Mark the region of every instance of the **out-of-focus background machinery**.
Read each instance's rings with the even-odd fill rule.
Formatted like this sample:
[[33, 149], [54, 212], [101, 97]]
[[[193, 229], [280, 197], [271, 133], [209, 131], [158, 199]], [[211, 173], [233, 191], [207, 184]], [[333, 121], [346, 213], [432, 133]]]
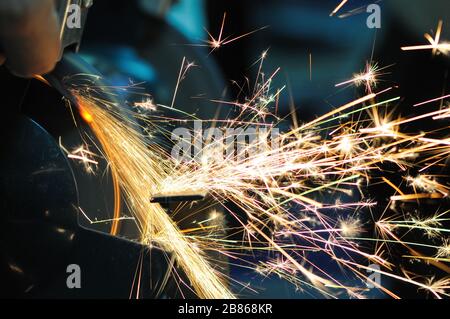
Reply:
[[[400, 85], [405, 106], [448, 91], [448, 59], [437, 57], [431, 61], [428, 52], [400, 56], [399, 45], [417, 42], [440, 18], [435, 11], [426, 12], [430, 19], [421, 21], [422, 12], [415, 12], [412, 6], [396, 6], [410, 1], [393, 1], [383, 6], [383, 24], [380, 30], [367, 29], [365, 12], [341, 19], [328, 17], [338, 0], [266, 0], [131, 0], [101, 0], [79, 1], [57, 1], [63, 27], [69, 3], [81, 5], [83, 28], [62, 33], [63, 45], [70, 56], [79, 48], [79, 56], [107, 79], [109, 85], [122, 87], [137, 83], [159, 103], [170, 104], [182, 59], [186, 58], [202, 67], [193, 69], [177, 94], [178, 108], [199, 114], [204, 118], [213, 118], [218, 112], [207, 99], [234, 95], [233, 88], [225, 79], [239, 81], [256, 70], [249, 68], [265, 49], [270, 49], [265, 66], [268, 73], [281, 66], [282, 74], [273, 81], [276, 88], [288, 84], [288, 93], [280, 98], [280, 117], [286, 116], [295, 108], [300, 119], [305, 121], [351, 99], [355, 94], [354, 90], [337, 90], [333, 85], [363, 69], [372, 58], [385, 66], [396, 63], [388, 72], [396, 73], [395, 82], [388, 74], [383, 80]], [[111, 237], [111, 223], [92, 223], [78, 210], [80, 206], [91, 219], [102, 220], [112, 218], [113, 186], [104, 161], [99, 162], [96, 174], [88, 174], [82, 165], [69, 159], [60, 147], [59, 142], [71, 151], [83, 143], [83, 132], [90, 130], [77, 115], [67, 107], [60, 91], [39, 81], [16, 78], [2, 67], [0, 71], [0, 109], [2, 113], [0, 155], [0, 297], [148, 297], [175, 298], [181, 296], [177, 283], [172, 280], [161, 290], [161, 285], [166, 279], [170, 261], [165, 253], [157, 249], [150, 249], [137, 243], [138, 233], [131, 220], [122, 220]], [[209, 54], [208, 48], [190, 45], [206, 38], [204, 27], [213, 32], [219, 32], [223, 12], [227, 12], [226, 34], [237, 35], [266, 26], [270, 27]], [[275, 278], [266, 278], [261, 284], [259, 297], [304, 297], [308, 295]], [[67, 289], [67, 267], [70, 263], [79, 265], [82, 272], [82, 289]], [[249, 277], [245, 269], [230, 267], [230, 275], [237, 280]], [[125, 92], [121, 98], [130, 102], [134, 97]], [[362, 7], [376, 1], [358, 1], [358, 7]], [[193, 296], [187, 288], [182, 292], [185, 297]], [[415, 296], [415, 292], [405, 290], [405, 295]], [[141, 286], [137, 288], [137, 275], [139, 273]], [[53, 74], [56, 84], [61, 74]], [[64, 74], [64, 65], [57, 69]], [[421, 123], [424, 129], [431, 123]], [[384, 192], [377, 188], [373, 194]]]

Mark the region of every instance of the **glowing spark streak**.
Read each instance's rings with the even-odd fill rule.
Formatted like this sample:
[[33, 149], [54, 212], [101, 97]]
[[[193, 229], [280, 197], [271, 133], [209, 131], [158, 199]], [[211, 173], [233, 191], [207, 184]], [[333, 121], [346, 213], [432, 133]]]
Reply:
[[135, 218], [133, 217], [125, 216], [117, 218], [104, 219], [100, 220], [92, 220], [84, 211], [81, 207], [78, 207], [78, 209], [82, 214], [88, 221], [91, 224], [96, 224], [110, 222], [118, 220], [135, 220]]
[[343, 0], [330, 14], [330, 16], [332, 16], [336, 14], [348, 1], [349, 0]]
[[366, 106], [353, 111], [348, 112], [344, 114], [337, 116], [331, 118], [323, 121], [319, 123], [316, 124], [319, 125], [320, 125], [333, 121], [337, 120], [335, 119], [345, 118], [352, 114], [358, 113], [364, 110], [365, 110], [378, 106], [390, 103], [401, 99], [401, 97], [397, 97], [377, 103]]
[[191, 62], [188, 62], [186, 63], [186, 57], [183, 57], [180, 69], [175, 87], [171, 104], [170, 108], [173, 109], [178, 90], [181, 82], [190, 68], [196, 66], [195, 63]]
[[184, 65], [186, 59], [187, 58], [183, 57], [179, 73], [175, 87], [173, 96], [170, 108], [173, 108], [174, 106], [175, 101], [177, 93], [182, 76]]
[[450, 44], [434, 44], [432, 45], [422, 45], [406, 47], [402, 47], [401, 49], [405, 51], [420, 50], [432, 49], [445, 50], [450, 50]]
[[90, 159], [85, 156], [81, 156], [72, 154], [68, 154], [67, 156], [68, 158], [81, 160], [81, 161], [94, 164], [98, 164], [98, 162], [94, 160]]
[[[397, 241], [397, 243], [402, 245], [408, 249], [411, 253], [417, 256], [423, 256], [415, 250], [410, 247], [393, 233], [388, 229], [387, 225], [377, 222], [376, 224], [379, 228], [381, 230], [388, 234], [390, 236]], [[447, 272], [448, 273], [450, 273], [450, 267], [437, 261], [433, 260], [429, 263], [440, 269]]]
[[434, 294], [436, 298], [441, 299], [443, 298], [431, 287], [416, 281], [396, 275], [388, 272], [369, 267], [342, 259], [336, 258], [336, 260], [356, 266], [356, 267], [371, 271], [372, 272], [376, 272], [389, 277], [417, 286], [429, 291]]
[[404, 120], [398, 121], [394, 124], [398, 125], [416, 121], [420, 119], [421, 119], [434, 116], [435, 115], [437, 115], [448, 112], [448, 110], [444, 109], [445, 110], [440, 110], [428, 113], [414, 117], [409, 118]]
[[388, 184], [390, 186], [400, 194], [403, 196], [405, 195], [398, 187], [389, 180], [383, 176], [382, 178], [384, 182]]
[[317, 283], [316, 282], [320, 283], [324, 285], [328, 285], [332, 284], [330, 281], [316, 275], [311, 272], [302, 266], [289, 254], [276, 243], [262, 231], [257, 227], [252, 224], [250, 224], [255, 231], [264, 238], [278, 251], [283, 255], [303, 274], [313, 283]]
[[[354, 175], [345, 178], [341, 180], [334, 181], [324, 185], [311, 189], [300, 194], [295, 196], [299, 198], [303, 197], [303, 196], [313, 192], [319, 191], [319, 190], [328, 188], [346, 181], [354, 179], [360, 177], [360, 175]], [[294, 200], [296, 198], [289, 198], [275, 206], [267, 210], [270, 211], [276, 208], [277, 207], [287, 203]], [[317, 205], [315, 201], [312, 202], [314, 202], [313, 206]], [[317, 203], [321, 205], [317, 207], [320, 207], [323, 205], [321, 203]], [[293, 193], [291, 196], [294, 195]]]
[[430, 230], [438, 232], [450, 232], [450, 229], [438, 228], [432, 228], [425, 226], [410, 225], [396, 224], [395, 227], [413, 229], [418, 229], [425, 230], [429, 231]]
[[450, 50], [450, 43], [439, 43], [442, 30], [442, 27], [443, 23], [441, 19], [438, 24], [435, 37], [434, 40], [429, 34], [425, 34], [425, 38], [432, 44], [428, 45], [422, 45], [412, 46], [402, 47], [400, 48], [404, 51], [421, 50], [425, 50], [432, 49], [434, 54], [438, 51], [439, 51], [445, 54]]
[[346, 104], [310, 122], [303, 125], [300, 129], [301, 130], [305, 129], [306, 128], [311, 127], [315, 124], [333, 115], [341, 112], [349, 108], [369, 100], [372, 99], [378, 95], [374, 93], [372, 93], [361, 98]]
[[357, 237], [348, 237], [347, 239], [362, 241], [381, 242], [385, 243], [400, 244], [415, 246], [420, 247], [428, 248], [432, 248], [436, 249], [440, 248], [439, 246], [431, 245], [420, 243], [412, 242], [408, 242], [396, 240], [382, 239], [371, 238]]
[[223, 33], [226, 17], [226, 11], [223, 16], [223, 17], [220, 29], [217, 39], [213, 36], [211, 34], [208, 30], [205, 29], [210, 39], [202, 42], [206, 42], [207, 46], [211, 47], [211, 52], [212, 52], [224, 45], [225, 45], [240, 39], [267, 28], [267, 26], [251, 31], [236, 37], [230, 39], [226, 38], [222, 39], [223, 35]]
[[450, 97], [450, 93], [449, 95], [444, 96], [429, 100], [419, 103], [415, 104], [414, 107], [423, 105], [437, 101], [446, 99]]
[[321, 208], [322, 206], [323, 208], [323, 204], [313, 200], [301, 195], [296, 194], [281, 190], [282, 189], [272, 189], [270, 190], [281, 195], [283, 195], [293, 199], [299, 199], [300, 201], [308, 203], [315, 207]]
[[251, 104], [257, 97], [261, 95], [262, 92], [266, 89], [269, 84], [270, 86], [271, 81], [275, 75], [279, 72], [281, 68], [279, 66], [271, 75], [266, 82], [262, 85], [260, 89], [254, 96], [250, 101], [249, 103]]
[[267, 26], [265, 26], [260, 28], [249, 32], [236, 37], [226, 41], [222, 42], [221, 45], [225, 45], [242, 38], [252, 34], [254, 33], [265, 29], [269, 27]]

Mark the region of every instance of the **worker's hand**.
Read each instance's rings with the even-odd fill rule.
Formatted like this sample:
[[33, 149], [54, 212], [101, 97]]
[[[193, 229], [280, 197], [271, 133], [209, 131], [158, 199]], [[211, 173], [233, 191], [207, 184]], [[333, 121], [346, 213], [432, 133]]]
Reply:
[[16, 75], [24, 77], [30, 77], [36, 74], [43, 74], [52, 70], [60, 56], [61, 47], [58, 26], [58, 19], [55, 10], [53, 0], [0, 0], [0, 65], [4, 63]]

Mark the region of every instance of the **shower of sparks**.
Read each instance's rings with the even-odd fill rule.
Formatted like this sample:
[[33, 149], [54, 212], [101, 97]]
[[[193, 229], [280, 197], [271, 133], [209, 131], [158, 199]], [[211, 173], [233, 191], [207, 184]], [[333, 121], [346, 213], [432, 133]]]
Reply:
[[[151, 145], [119, 115], [119, 106], [95, 99], [81, 87], [72, 89], [84, 111], [89, 113], [92, 119], [90, 125], [101, 143], [111, 168], [118, 176], [120, 184], [142, 234], [142, 242], [158, 245], [175, 256], [199, 297], [227, 298], [234, 297], [223, 278], [202, 252], [213, 250], [264, 275], [276, 274], [299, 287], [309, 287], [328, 297], [335, 297], [344, 290], [351, 297], [363, 297], [362, 286], [350, 286], [311, 260], [311, 253], [326, 256], [358, 278], [362, 285], [369, 280], [364, 270], [367, 266], [354, 260], [362, 257], [369, 263], [378, 263], [383, 269], [380, 273], [394, 280], [400, 280], [428, 291], [439, 298], [447, 294], [438, 281], [428, 283], [397, 274], [383, 249], [377, 248], [373, 253], [362, 248], [358, 241], [372, 240], [381, 245], [396, 244], [410, 247], [393, 232], [403, 228], [421, 230], [437, 239], [448, 232], [440, 226], [447, 212], [428, 220], [399, 221], [386, 219], [374, 222], [382, 238], [361, 237], [367, 235], [367, 226], [361, 217], [361, 211], [376, 204], [367, 198], [353, 202], [343, 201], [339, 198], [351, 197], [378, 173], [382, 172], [382, 163], [391, 163], [403, 171], [421, 156], [442, 160], [448, 152], [448, 144], [443, 140], [428, 138], [427, 133], [409, 134], [399, 132], [402, 124], [441, 113], [434, 111], [411, 118], [395, 118], [392, 112], [381, 112], [393, 99], [377, 102], [373, 101], [387, 90], [371, 94], [340, 107], [310, 122], [274, 137], [261, 128], [260, 137], [225, 156], [225, 140], [216, 139], [203, 148], [198, 158], [183, 162], [174, 160], [167, 151]], [[244, 217], [225, 205], [224, 210], [242, 226], [232, 229], [234, 234], [241, 234], [241, 241], [214, 237], [218, 232], [216, 226], [204, 226], [207, 222], [217, 219], [217, 212], [198, 222], [197, 226], [181, 230], [158, 204], [149, 203], [153, 194], [172, 194], [195, 190], [208, 193], [219, 203], [232, 202], [244, 212]], [[275, 126], [267, 118], [279, 120], [269, 109], [279, 91], [272, 92], [270, 84], [276, 71], [268, 79], [262, 78], [245, 102], [227, 102], [238, 110], [238, 116], [228, 123], [227, 128], [257, 125]], [[449, 187], [439, 182], [437, 178], [424, 174], [416, 177], [406, 176], [407, 185], [417, 191], [409, 195], [403, 192], [392, 200], [419, 200], [423, 198], [447, 198]], [[268, 251], [275, 257], [255, 263], [244, 257], [259, 250]], [[443, 263], [438, 259], [446, 258], [444, 240], [443, 245], [436, 250], [434, 263]], [[155, 126], [151, 111], [148, 117], [135, 116]], [[342, 118], [351, 118], [352, 114], [358, 115], [359, 121], [340, 122]], [[395, 292], [380, 286], [381, 290], [393, 297], [398, 297]], [[415, 256], [433, 258], [433, 256], [424, 256], [411, 249]], [[337, 211], [341, 217], [335, 220], [332, 213]], [[333, 126], [323, 127], [325, 123], [337, 122]], [[368, 116], [364, 121], [362, 114], [368, 111]]]
[[[435, 152], [441, 141], [435, 140], [427, 141], [422, 134], [408, 135], [399, 132], [399, 126], [409, 119], [391, 119], [391, 113], [383, 117], [374, 104], [365, 106], [371, 108], [372, 125], [362, 122], [350, 122], [338, 125], [333, 131], [330, 139], [324, 139], [318, 126], [337, 113], [332, 111], [309, 124], [281, 135], [278, 141], [267, 142], [267, 138], [258, 139], [241, 151], [250, 153], [255, 147], [259, 152], [249, 157], [237, 161], [231, 156], [222, 158], [223, 140], [202, 154], [201, 160], [180, 164], [161, 186], [160, 193], [182, 191], [188, 184], [190, 189], [206, 190], [219, 201], [231, 200], [247, 214], [247, 222], [230, 212], [242, 225], [243, 236], [248, 240], [243, 246], [267, 245], [266, 249], [278, 252], [283, 258], [257, 267], [260, 273], [264, 268], [270, 273], [275, 272], [292, 279], [292, 274], [301, 274], [322, 293], [326, 294], [325, 287], [332, 286], [347, 290], [350, 295], [356, 295], [357, 288], [349, 288], [313, 264], [296, 249], [318, 251], [333, 258], [340, 252], [359, 254], [370, 260], [390, 268], [389, 261], [384, 259], [381, 253], [370, 254], [359, 250], [357, 243], [348, 239], [364, 232], [364, 226], [357, 217], [351, 217], [334, 222], [325, 211], [339, 208], [345, 210], [347, 205], [338, 201], [334, 203], [318, 202], [312, 194], [329, 193], [352, 194], [352, 188], [359, 188], [363, 179], [369, 179], [370, 172], [381, 168], [381, 163], [390, 162], [402, 169], [408, 165], [408, 158], [413, 158], [419, 153]], [[445, 190], [445, 186], [422, 177], [418, 186], [436, 189]], [[310, 214], [312, 219], [297, 218], [291, 205], [297, 205]], [[261, 119], [258, 104], [245, 105], [246, 111], [255, 112], [254, 119]], [[368, 201], [352, 202], [353, 207], [367, 207]], [[339, 259], [339, 264], [352, 269], [354, 263]], [[407, 282], [422, 288], [433, 289], [408, 278]], [[354, 106], [366, 102], [368, 98], [348, 103]], [[262, 229], [270, 229], [273, 235], [269, 238]], [[300, 244], [291, 244], [294, 239], [305, 241]], [[318, 229], [312, 226], [311, 219], [320, 225]], [[304, 264], [309, 264], [315, 271], [305, 268]], [[251, 96], [248, 101], [260, 101]], [[275, 149], [271, 148], [272, 144], [281, 145]], [[423, 116], [432, 117], [434, 111]], [[387, 140], [384, 144], [379, 145], [380, 140]], [[337, 110], [347, 110], [349, 105]], [[413, 199], [421, 198], [414, 194]], [[241, 104], [233, 103], [238, 106], [245, 107]]]
[[[249, 140], [238, 141], [239, 135], [201, 138], [202, 147], [193, 149], [194, 157], [181, 160], [174, 158], [170, 150], [152, 143], [129, 121], [142, 123], [165, 136], [171, 135], [165, 124], [200, 120], [195, 116], [178, 109], [174, 105], [179, 85], [192, 64], [183, 59], [171, 106], [157, 105], [179, 114], [180, 118], [165, 118], [149, 99], [134, 105], [149, 112], [144, 115], [97, 97], [95, 93], [103, 88], [79, 85], [69, 88], [78, 101], [80, 111], [99, 141], [112, 173], [117, 176], [123, 195], [141, 233], [141, 243], [159, 246], [173, 257], [190, 281], [179, 283], [191, 287], [198, 296], [204, 298], [235, 298], [235, 291], [243, 288], [254, 291], [249, 284], [236, 281], [222, 270], [223, 260], [211, 258], [206, 252], [215, 252], [227, 258], [230, 265], [243, 267], [263, 276], [277, 275], [293, 284], [298, 289], [306, 289], [312, 294], [335, 298], [343, 294], [353, 298], [364, 298], [368, 282], [392, 298], [401, 298], [397, 292], [370, 279], [368, 270], [374, 271], [393, 281], [400, 281], [439, 298], [448, 296], [449, 277], [435, 278], [413, 274], [389, 258], [392, 247], [406, 249], [405, 260], [421, 260], [448, 273], [448, 230], [445, 226], [449, 219], [449, 211], [438, 212], [431, 217], [413, 217], [398, 213], [372, 218], [370, 212], [378, 204], [365, 194], [368, 186], [385, 183], [393, 192], [384, 196], [389, 203], [386, 209], [407, 202], [419, 203], [423, 200], [446, 200], [449, 196], [450, 187], [445, 176], [432, 173], [432, 169], [443, 165], [450, 153], [450, 140], [447, 136], [435, 137], [443, 128], [430, 132], [407, 133], [403, 131], [407, 124], [425, 119], [440, 121], [449, 109], [427, 110], [413, 116], [396, 116], [393, 103], [401, 100], [400, 96], [386, 98], [384, 94], [395, 92], [395, 88], [375, 90], [380, 69], [374, 64], [368, 64], [364, 73], [336, 86], [354, 83], [366, 86], [367, 94], [310, 121], [273, 135], [272, 131], [283, 119], [277, 115], [277, 101], [284, 88], [274, 89], [272, 81], [279, 69], [267, 76], [262, 70], [267, 51], [260, 56], [255, 84], [246, 97], [232, 101], [216, 100], [211, 101], [230, 107], [237, 115], [230, 120], [210, 119], [203, 121], [223, 131], [252, 128]], [[208, 215], [201, 214], [190, 227], [181, 228], [159, 204], [149, 202], [157, 194], [169, 195], [182, 193], [207, 194], [216, 202], [223, 205], [221, 212], [212, 209]], [[343, 270], [339, 276], [316, 260], [326, 258]], [[400, 182], [384, 176], [386, 165], [400, 172]], [[407, 241], [410, 232], [422, 233], [427, 239], [420, 242]], [[198, 145], [198, 136], [193, 131], [191, 145]], [[225, 16], [217, 42], [223, 44], [227, 42], [221, 38]], [[234, 225], [227, 228], [226, 219], [234, 219]], [[129, 114], [137, 121], [121, 116], [122, 112]], [[268, 253], [266, 257], [256, 258], [260, 252]], [[369, 268], [370, 264], [378, 264], [379, 270]], [[83, 157], [79, 150], [71, 155]], [[181, 208], [177, 208], [173, 214], [180, 214]], [[230, 139], [235, 143], [229, 148]]]
[[119, 105], [93, 97], [90, 90], [85, 91], [86, 87], [71, 88], [82, 110], [89, 113], [93, 120], [89, 124], [103, 148], [103, 152], [108, 161], [110, 170], [116, 175], [123, 193], [131, 210], [142, 235], [142, 242], [150, 244], [157, 243], [165, 250], [175, 256], [178, 263], [190, 280], [190, 284], [198, 295], [203, 298], [230, 298], [234, 296], [225, 285], [223, 276], [213, 269], [206, 260], [203, 252], [198, 249], [194, 243], [186, 239], [182, 233], [160, 205], [150, 203], [150, 197], [157, 192], [156, 185], [160, 184], [167, 171], [167, 164], [160, 156], [160, 151], [151, 147], [146, 143], [142, 134], [122, 118]]
[[443, 23], [442, 21], [439, 21], [437, 29], [435, 33], [435, 37], [433, 38], [429, 33], [425, 34], [425, 38], [429, 41], [430, 45], [422, 45], [410, 46], [402, 47], [401, 49], [405, 51], [422, 50], [432, 50], [433, 54], [435, 54], [439, 52], [446, 55], [449, 53], [450, 49], [450, 43], [445, 42], [441, 42], [441, 39], [440, 39], [442, 31]]

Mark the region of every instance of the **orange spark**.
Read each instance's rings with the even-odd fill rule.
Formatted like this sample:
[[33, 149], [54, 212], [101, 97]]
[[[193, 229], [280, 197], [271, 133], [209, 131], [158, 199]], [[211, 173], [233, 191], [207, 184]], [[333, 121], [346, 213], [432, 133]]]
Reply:
[[93, 118], [91, 114], [81, 107], [79, 108], [81, 109], [79, 109], [81, 117], [88, 123], [89, 123], [93, 122]]
[[207, 44], [204, 46], [208, 46], [212, 49], [211, 52], [225, 45], [250, 35], [256, 32], [264, 29], [268, 27], [266, 26], [262, 27], [246, 33], [230, 39], [231, 38], [227, 37], [223, 38], [223, 34], [225, 23], [226, 17], [226, 13], [225, 11], [222, 21], [218, 37], [217, 38], [212, 35], [209, 31], [205, 29], [209, 37], [209, 40], [203, 41]]
[[330, 16], [332, 16], [336, 14], [348, 1], [349, 0], [344, 0], [331, 12]]
[[428, 45], [419, 45], [413, 46], [401, 47], [401, 50], [405, 51], [422, 50], [427, 50], [431, 49], [433, 50], [433, 54], [436, 54], [438, 51], [444, 54], [447, 54], [450, 49], [450, 43], [440, 43], [440, 38], [442, 31], [443, 22], [440, 20], [437, 27], [436, 34], [434, 38], [429, 35], [430, 34], [425, 34], [425, 38], [431, 43]]

